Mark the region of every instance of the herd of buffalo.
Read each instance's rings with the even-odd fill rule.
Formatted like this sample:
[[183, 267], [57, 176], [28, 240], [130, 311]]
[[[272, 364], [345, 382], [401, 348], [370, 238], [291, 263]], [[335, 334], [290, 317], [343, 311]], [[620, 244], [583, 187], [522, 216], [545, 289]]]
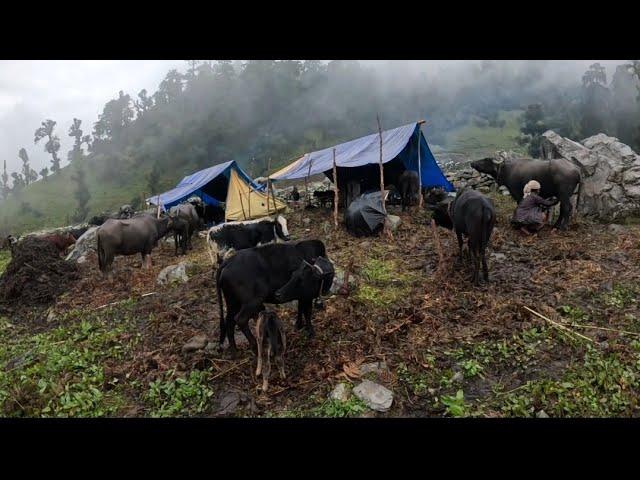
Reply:
[[[216, 291], [220, 314], [219, 340], [221, 348], [227, 338], [232, 354], [236, 351], [234, 332], [236, 324], [246, 337], [253, 352], [260, 355], [257, 372], [263, 374], [263, 389], [267, 388], [271, 357], [279, 362], [280, 373], [284, 378], [284, 367], [281, 362], [286, 343], [282, 325], [275, 314], [265, 308], [265, 304], [281, 304], [297, 300], [297, 329], [304, 328], [309, 336], [313, 336], [312, 311], [314, 306], [322, 308], [322, 296], [328, 293], [333, 281], [335, 272], [322, 241], [315, 239], [291, 242], [286, 220], [282, 215], [244, 222], [224, 222], [224, 211], [205, 205], [199, 197], [192, 197], [161, 215], [145, 212], [135, 214], [131, 208], [123, 207], [118, 218], [103, 218], [96, 235], [99, 269], [109, 275], [115, 255], [141, 254], [143, 266], [151, 267], [151, 251], [161, 239], [173, 233], [176, 255], [192, 248], [192, 235], [207, 225], [214, 225], [207, 230], [207, 246], [215, 271]], [[489, 278], [486, 251], [496, 220], [495, 209], [490, 199], [474, 189], [461, 189], [454, 197], [437, 188], [420, 188], [417, 173], [407, 170], [399, 179], [396, 191], [400, 194], [402, 209], [417, 202], [421, 193], [436, 225], [455, 231], [459, 246], [459, 262], [463, 256], [463, 237], [467, 238], [473, 273], [472, 280], [477, 286], [480, 281], [480, 265], [485, 281]], [[525, 159], [500, 161], [493, 158], [486, 158], [470, 164], [478, 171], [492, 176], [498, 184], [506, 186], [514, 200], [518, 202], [523, 198], [523, 188], [531, 179], [541, 183], [541, 197], [556, 196], [561, 205], [559, 217], [554, 227], [567, 229], [572, 209], [571, 198], [577, 188], [579, 202], [580, 171], [576, 166], [565, 160], [546, 161]], [[49, 235], [49, 240], [62, 251], [75, 241], [74, 234]], [[258, 319], [257, 341], [249, 327], [249, 319]], [[265, 351], [267, 364], [263, 367], [262, 355]], [[16, 240], [7, 239], [10, 245]]]

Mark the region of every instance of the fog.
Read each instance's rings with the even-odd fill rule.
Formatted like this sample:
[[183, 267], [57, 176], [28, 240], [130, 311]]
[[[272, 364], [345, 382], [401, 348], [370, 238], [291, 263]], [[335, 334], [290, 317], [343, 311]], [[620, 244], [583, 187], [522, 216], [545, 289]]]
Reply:
[[[67, 151], [71, 148], [72, 140], [67, 133], [74, 117], [81, 119], [84, 133], [89, 135], [105, 103], [118, 95], [120, 89], [134, 97], [143, 88], [152, 94], [170, 69], [176, 68], [183, 73], [188, 67], [184, 60], [105, 61], [101, 60], [81, 61], [0, 61], [0, 162], [6, 160], [9, 172], [21, 169], [18, 149], [25, 147], [30, 157], [32, 168], [38, 171], [45, 166], [50, 166], [50, 157], [44, 150], [44, 142], [34, 146], [34, 132], [44, 119], [57, 120], [56, 132], [61, 142], [60, 156], [63, 165], [67, 165]], [[625, 60], [535, 61], [496, 61], [490, 75], [481, 74], [482, 62], [475, 60], [430, 61], [378, 60], [376, 61], [360, 61], [361, 66], [366, 66], [369, 74], [379, 76], [383, 86], [412, 88], [418, 82], [424, 82], [442, 97], [457, 95], [462, 88], [477, 86], [477, 95], [483, 95], [483, 84], [496, 89], [502, 75], [523, 76], [523, 89], [534, 97], [536, 91], [550, 85], [580, 85], [581, 76], [591, 64], [598, 62], [605, 67], [609, 83], [617, 65]]]

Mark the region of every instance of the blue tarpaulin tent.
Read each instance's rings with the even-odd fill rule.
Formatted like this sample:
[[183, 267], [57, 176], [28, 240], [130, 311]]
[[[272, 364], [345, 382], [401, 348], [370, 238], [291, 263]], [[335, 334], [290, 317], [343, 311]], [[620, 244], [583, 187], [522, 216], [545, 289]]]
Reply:
[[[270, 176], [273, 181], [301, 179], [313, 175], [323, 173], [332, 179], [333, 157], [334, 148], [339, 181], [360, 178], [365, 178], [375, 185], [380, 157], [380, 135], [375, 133], [354, 140], [307, 154]], [[449, 192], [454, 191], [454, 187], [446, 178], [437, 163], [420, 128], [420, 123], [416, 122], [382, 132], [382, 161], [385, 166], [385, 179], [392, 183], [397, 176], [406, 169], [421, 172], [422, 188], [440, 187]], [[418, 166], [418, 150], [420, 156], [420, 170]], [[418, 138], [420, 143], [420, 148], [418, 148]]]
[[147, 199], [150, 204], [159, 205], [165, 211], [193, 196], [200, 197], [206, 204], [216, 206], [225, 203], [225, 218], [236, 220], [257, 218], [285, 208], [282, 203], [274, 199], [267, 199], [265, 186], [256, 183], [239, 167], [235, 161], [229, 161], [196, 172], [183, 178], [175, 188], [161, 194], [152, 196]]
[[[265, 186], [257, 185], [233, 160], [201, 170], [183, 178], [176, 187], [159, 195], [154, 196], [147, 199], [147, 201], [155, 206], [159, 200], [162, 209], [166, 210], [184, 201], [191, 196], [199, 196], [205, 203], [216, 206], [226, 201], [229, 178], [231, 169], [235, 169], [241, 178], [252, 186], [256, 190], [262, 190]], [[211, 183], [221, 177], [216, 185]]]

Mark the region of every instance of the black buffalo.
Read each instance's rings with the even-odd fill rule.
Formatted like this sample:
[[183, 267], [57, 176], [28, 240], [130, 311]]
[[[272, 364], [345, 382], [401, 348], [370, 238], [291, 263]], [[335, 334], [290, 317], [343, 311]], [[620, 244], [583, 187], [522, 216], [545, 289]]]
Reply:
[[[322, 292], [326, 294], [331, 286], [335, 272], [333, 265], [326, 257], [318, 257], [314, 264], [304, 261], [300, 265], [298, 269], [294, 272], [288, 282], [274, 293], [274, 297], [277, 303], [286, 303], [290, 301], [296, 300], [303, 305], [302, 309], [298, 309], [297, 315], [296, 328], [300, 330], [303, 326], [302, 318], [303, 310], [306, 309], [304, 314], [306, 321], [306, 327], [309, 332], [314, 331], [311, 322], [312, 307], [314, 299], [320, 299]], [[327, 288], [324, 283], [329, 283]]]
[[524, 158], [507, 160], [499, 160], [490, 157], [470, 163], [472, 167], [479, 172], [491, 175], [499, 185], [506, 186], [514, 200], [519, 203], [524, 196], [523, 188], [531, 179], [539, 182], [541, 186], [540, 196], [544, 198], [555, 197], [560, 201], [560, 214], [553, 228], [567, 229], [572, 212], [571, 197], [578, 187], [578, 196], [576, 206], [579, 202], [581, 182], [580, 168], [565, 159], [541, 160]]
[[398, 188], [401, 198], [402, 211], [405, 211], [406, 207], [416, 204], [419, 200], [420, 191], [419, 178], [417, 172], [410, 170], [406, 170], [398, 177]]
[[169, 215], [170, 217], [184, 220], [178, 224], [182, 225], [185, 221], [187, 226], [183, 233], [186, 237], [186, 246], [188, 249], [192, 249], [192, 236], [202, 225], [202, 221], [197, 212], [193, 204], [186, 202], [188, 203], [182, 203], [170, 209]]
[[152, 215], [147, 214], [124, 220], [109, 219], [100, 226], [97, 232], [97, 247], [99, 267], [103, 273], [109, 271], [115, 255], [132, 255], [138, 253], [142, 255], [143, 265], [147, 264], [147, 268], [151, 268], [151, 251], [157, 244], [158, 240], [165, 236], [172, 227], [172, 220], [168, 217], [157, 219]]
[[[226, 335], [232, 352], [236, 350], [234, 334], [236, 323], [247, 338], [253, 351], [257, 353], [257, 344], [248, 324], [249, 320], [256, 317], [264, 308], [265, 303], [280, 303], [274, 294], [289, 282], [294, 274], [304, 262], [315, 263], [318, 258], [327, 256], [323, 242], [318, 240], [306, 240], [297, 243], [271, 244], [242, 250], [224, 261], [216, 273], [216, 290], [220, 313], [220, 343], [222, 347]], [[313, 337], [313, 329], [311, 324], [312, 300], [306, 297], [298, 302], [298, 319], [303, 313], [306, 319], [307, 333]], [[328, 293], [333, 279], [333, 273], [330, 278], [324, 278], [322, 293]], [[227, 313], [225, 318], [222, 296], [227, 304]], [[298, 322], [299, 328], [302, 322]]]
[[238, 222], [230, 222], [218, 225], [210, 228], [207, 234], [207, 243], [212, 263], [214, 263], [214, 257], [219, 265], [225, 257], [230, 255], [235, 251], [279, 241], [288, 241], [290, 237], [288, 231], [286, 217], [279, 215], [274, 218], [268, 217], [257, 220]]
[[481, 260], [485, 282], [489, 280], [488, 268], [486, 260], [486, 251], [496, 219], [495, 210], [491, 200], [482, 194], [472, 189], [465, 189], [459, 192], [454, 199], [450, 201], [445, 200], [432, 207], [434, 220], [436, 224], [445, 228], [455, 230], [459, 246], [459, 262], [463, 256], [463, 235], [468, 237], [468, 246], [473, 264], [473, 281], [475, 285], [479, 285], [480, 276], [479, 272]]

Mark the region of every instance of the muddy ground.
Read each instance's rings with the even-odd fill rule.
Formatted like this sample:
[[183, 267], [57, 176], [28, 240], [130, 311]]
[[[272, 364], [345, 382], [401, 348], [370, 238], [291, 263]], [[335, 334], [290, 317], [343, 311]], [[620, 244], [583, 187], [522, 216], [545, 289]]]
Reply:
[[[281, 380], [273, 373], [271, 391], [263, 395], [254, 374], [255, 360], [241, 334], [237, 335], [240, 351], [236, 359], [214, 347], [183, 353], [182, 348], [193, 336], [204, 335], [215, 345], [218, 337], [218, 312], [210, 263], [203, 238], [194, 239], [194, 250], [177, 260], [167, 243], [154, 251], [152, 271], [142, 270], [140, 256], [116, 259], [113, 281], [101, 278], [95, 257], [80, 267], [80, 279], [48, 309], [34, 310], [32, 315], [4, 319], [0, 332], [6, 345], [0, 353], [0, 405], [6, 415], [207, 416], [638, 416], [640, 385], [640, 314], [637, 301], [640, 273], [640, 228], [637, 224], [618, 228], [577, 219], [568, 231], [555, 234], [546, 228], [535, 238], [526, 238], [509, 228], [508, 217], [515, 206], [510, 199], [495, 196], [499, 217], [489, 252], [490, 283], [475, 288], [469, 280], [470, 269], [456, 265], [457, 245], [454, 233], [438, 229], [444, 258], [441, 267], [426, 213], [416, 208], [405, 214], [390, 206], [390, 212], [402, 216], [402, 223], [392, 237], [356, 238], [333, 228], [331, 213], [322, 209], [289, 213], [289, 230], [295, 239], [320, 238], [326, 243], [329, 256], [339, 268], [348, 270], [358, 283], [348, 295], [336, 295], [327, 300], [325, 310], [313, 314], [317, 337], [311, 340], [293, 328], [295, 310], [277, 307], [288, 328], [287, 380]], [[326, 400], [338, 382], [356, 386], [365, 376], [394, 391], [393, 407], [385, 413], [372, 412], [354, 397], [344, 402]], [[158, 287], [155, 280], [162, 267], [186, 260], [196, 265], [188, 283]], [[381, 360], [387, 366], [377, 373], [360, 375], [359, 366]], [[63, 344], [55, 353], [64, 357], [52, 364], [54, 342]], [[525, 306], [547, 318], [535, 316]]]

